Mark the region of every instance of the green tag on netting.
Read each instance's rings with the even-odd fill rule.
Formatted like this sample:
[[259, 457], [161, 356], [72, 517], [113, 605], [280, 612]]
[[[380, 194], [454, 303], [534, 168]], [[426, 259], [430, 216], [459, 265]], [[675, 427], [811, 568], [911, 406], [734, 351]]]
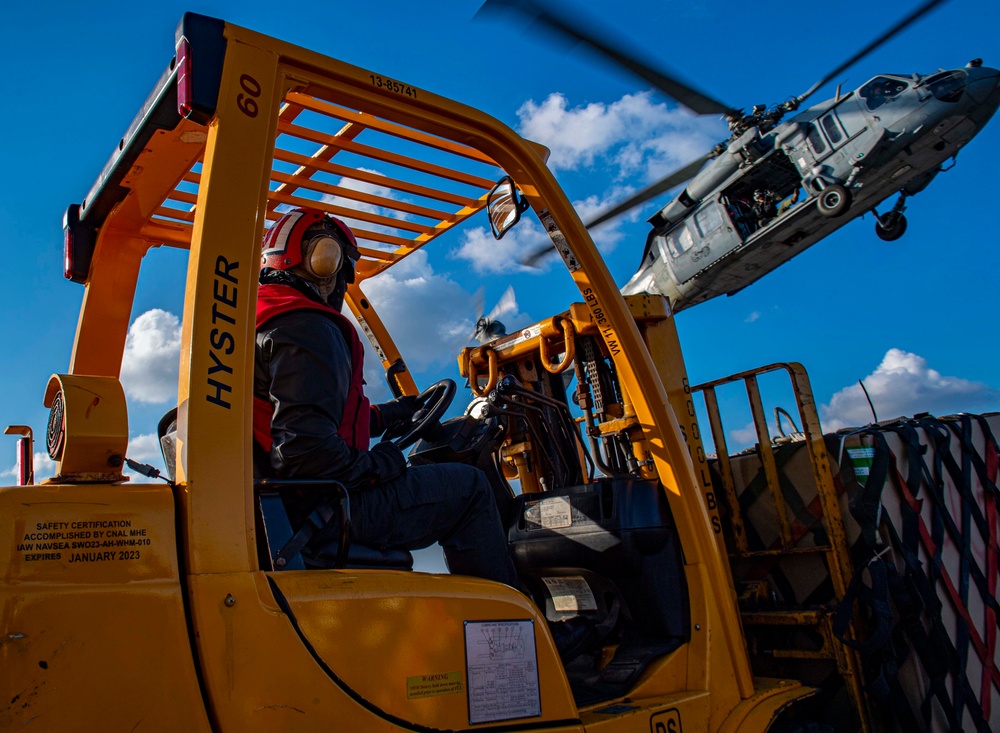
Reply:
[[850, 457], [855, 474], [860, 484], [864, 486], [868, 478], [875, 455], [875, 447], [858, 447], [856, 448], [847, 448], [848, 457]]

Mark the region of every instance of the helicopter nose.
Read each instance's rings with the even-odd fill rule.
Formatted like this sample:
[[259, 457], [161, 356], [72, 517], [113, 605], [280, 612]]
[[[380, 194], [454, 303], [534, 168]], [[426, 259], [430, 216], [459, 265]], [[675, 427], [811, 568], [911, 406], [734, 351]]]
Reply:
[[995, 108], [1000, 101], [1000, 70], [986, 67], [977, 67], [975, 68], [966, 68], [969, 78], [966, 93], [977, 105], [984, 105], [990, 103]]

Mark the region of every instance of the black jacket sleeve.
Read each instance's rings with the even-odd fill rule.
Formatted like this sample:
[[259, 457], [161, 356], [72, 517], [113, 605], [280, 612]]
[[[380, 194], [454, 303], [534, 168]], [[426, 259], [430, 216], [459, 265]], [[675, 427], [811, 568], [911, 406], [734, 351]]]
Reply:
[[271, 465], [277, 476], [285, 478], [336, 479], [350, 489], [363, 488], [395, 478], [405, 470], [405, 459], [400, 451], [383, 446], [374, 451], [352, 449], [338, 433], [348, 395], [352, 367], [348, 346], [337, 325], [319, 312], [295, 311], [273, 318], [256, 334], [255, 394], [269, 400], [273, 409], [271, 435], [274, 442], [270, 454]]

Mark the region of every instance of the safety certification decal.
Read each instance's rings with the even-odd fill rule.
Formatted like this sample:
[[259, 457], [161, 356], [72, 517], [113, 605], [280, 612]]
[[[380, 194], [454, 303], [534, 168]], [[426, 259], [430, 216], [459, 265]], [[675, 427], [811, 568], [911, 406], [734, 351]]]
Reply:
[[543, 577], [542, 580], [546, 586], [555, 611], [561, 614], [575, 614], [581, 611], [597, 611], [597, 604], [596, 599], [587, 581], [581, 576], [566, 576], [564, 577]]
[[117, 519], [58, 521], [39, 521], [18, 528], [15, 550], [24, 562], [60, 561], [72, 564], [79, 563], [97, 563], [140, 560], [152, 541], [146, 527], [130, 518]]
[[541, 715], [540, 689], [533, 619], [492, 621], [465, 621], [466, 674], [470, 725], [537, 716]]

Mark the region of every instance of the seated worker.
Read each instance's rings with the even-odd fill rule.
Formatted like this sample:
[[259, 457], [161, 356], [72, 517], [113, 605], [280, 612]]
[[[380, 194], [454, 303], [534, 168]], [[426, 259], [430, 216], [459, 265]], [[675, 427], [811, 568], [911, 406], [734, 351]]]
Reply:
[[796, 188], [795, 193], [784, 201], [773, 191], [766, 189], [757, 189], [754, 194], [754, 203], [752, 207], [753, 216], [759, 229], [769, 224], [775, 218], [788, 210], [798, 201], [800, 190]]
[[[498, 581], [516, 587], [517, 581], [495, 500], [484, 473], [463, 463], [407, 467], [406, 457], [393, 442], [382, 441], [369, 448], [371, 434], [381, 434], [387, 425], [409, 420], [415, 411], [414, 398], [403, 398], [372, 407], [364, 393], [362, 342], [353, 324], [340, 313], [349, 282], [354, 282], [355, 264], [360, 256], [353, 233], [343, 222], [316, 209], [297, 209], [283, 215], [264, 236], [256, 321], [254, 396], [254, 433], [257, 453], [267, 456], [266, 475], [287, 479], [333, 479], [343, 484], [350, 495], [352, 540], [369, 546], [419, 549], [441, 543], [450, 572]], [[295, 532], [317, 506], [335, 497], [316, 491], [282, 496]]]

